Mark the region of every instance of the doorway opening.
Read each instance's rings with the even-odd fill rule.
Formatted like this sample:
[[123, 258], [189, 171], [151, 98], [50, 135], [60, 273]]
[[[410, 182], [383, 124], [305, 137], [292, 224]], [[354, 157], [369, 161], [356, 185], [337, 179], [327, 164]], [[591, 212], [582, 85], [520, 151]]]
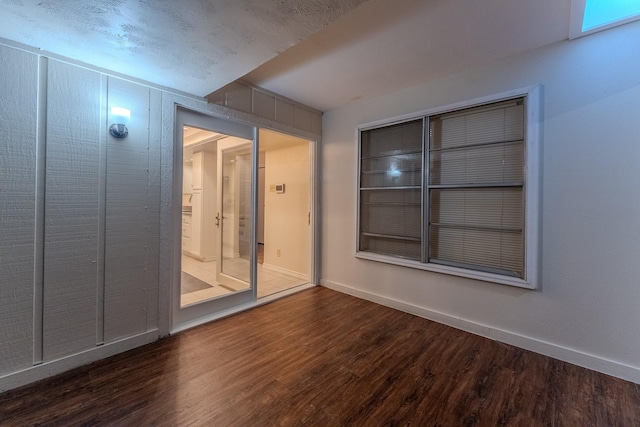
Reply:
[[[252, 190], [253, 141], [186, 124], [183, 128], [181, 267], [180, 272], [180, 309], [250, 289], [251, 262]], [[311, 141], [260, 128], [258, 132], [259, 149], [257, 187], [257, 228], [256, 232], [257, 298], [268, 296], [310, 283], [312, 259], [312, 190]]]
[[258, 207], [257, 212], [257, 292], [258, 298], [264, 297], [309, 283], [310, 279], [312, 259], [311, 255], [312, 229], [311, 213], [312, 209], [312, 182], [311, 153], [312, 143], [304, 139], [271, 130], [259, 129]]
[[192, 126], [183, 126], [182, 215], [180, 301], [182, 307], [250, 288], [251, 170], [252, 141]]

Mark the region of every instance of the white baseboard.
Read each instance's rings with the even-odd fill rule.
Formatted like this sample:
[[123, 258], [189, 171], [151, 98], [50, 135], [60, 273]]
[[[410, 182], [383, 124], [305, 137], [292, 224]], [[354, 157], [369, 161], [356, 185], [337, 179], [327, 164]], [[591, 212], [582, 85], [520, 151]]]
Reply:
[[358, 289], [342, 284], [323, 279], [319, 283], [325, 287], [350, 295], [418, 316], [477, 335], [508, 344], [586, 368], [636, 383], [640, 385], [640, 367], [635, 367], [573, 349], [529, 337], [446, 314]]
[[305, 275], [305, 274], [284, 268], [265, 263], [261, 265], [265, 269], [295, 277], [302, 280], [309, 280], [309, 275]]
[[16, 388], [90, 363], [155, 341], [159, 339], [159, 334], [158, 330], [153, 330], [145, 333], [93, 348], [70, 356], [27, 368], [23, 370], [11, 373], [4, 376], [0, 376], [0, 392]]
[[206, 257], [201, 257], [190, 252], [186, 251], [183, 250], [182, 253], [192, 258], [202, 262], [209, 262], [214, 261], [216, 260], [216, 256], [214, 255]]

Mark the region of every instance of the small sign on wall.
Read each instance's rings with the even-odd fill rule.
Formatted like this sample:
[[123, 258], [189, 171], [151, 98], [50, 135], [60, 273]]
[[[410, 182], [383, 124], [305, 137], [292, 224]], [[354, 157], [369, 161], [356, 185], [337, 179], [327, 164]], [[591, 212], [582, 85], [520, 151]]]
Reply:
[[285, 184], [271, 184], [269, 187], [269, 191], [281, 194], [285, 192]]

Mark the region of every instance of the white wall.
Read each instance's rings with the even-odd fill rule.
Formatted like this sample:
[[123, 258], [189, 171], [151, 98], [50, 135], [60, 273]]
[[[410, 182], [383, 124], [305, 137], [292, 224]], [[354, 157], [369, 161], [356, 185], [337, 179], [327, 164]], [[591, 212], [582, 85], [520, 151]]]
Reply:
[[[393, 94], [359, 102], [325, 113], [323, 122], [322, 171], [323, 228], [322, 281], [325, 285], [393, 306], [474, 332], [598, 370], [640, 382], [640, 201], [640, 22], [579, 39], [565, 42]], [[542, 84], [542, 241], [541, 290], [532, 291], [362, 260], [355, 259], [357, 176], [356, 125], [537, 84]]]
[[[157, 339], [160, 229], [160, 187], [161, 91], [9, 46], [0, 45], [0, 60], [3, 76], [0, 82], [0, 128], [0, 137], [0, 391], [108, 355]], [[118, 140], [108, 134], [107, 123], [111, 123], [108, 112], [113, 105], [131, 109], [128, 138]]]
[[[301, 142], [286, 148], [265, 151], [265, 242], [264, 263], [265, 267], [274, 267], [307, 276], [309, 275], [310, 244], [310, 227], [308, 220], [310, 189], [310, 165], [309, 144]], [[285, 193], [270, 192], [272, 186], [277, 184], [285, 184]]]
[[[65, 58], [42, 56], [39, 50], [5, 40], [0, 43], [0, 277], [0, 392], [154, 341], [173, 330], [179, 298], [179, 269], [174, 261], [180, 250], [182, 190], [178, 174], [174, 174], [175, 160], [176, 105], [214, 117], [271, 128], [313, 140], [319, 138], [319, 134], [208, 103], [204, 99], [157, 88], [136, 79], [101, 70]], [[118, 141], [107, 134], [108, 112], [112, 105], [131, 109], [128, 138]], [[211, 318], [211, 313], [198, 313], [197, 324]]]

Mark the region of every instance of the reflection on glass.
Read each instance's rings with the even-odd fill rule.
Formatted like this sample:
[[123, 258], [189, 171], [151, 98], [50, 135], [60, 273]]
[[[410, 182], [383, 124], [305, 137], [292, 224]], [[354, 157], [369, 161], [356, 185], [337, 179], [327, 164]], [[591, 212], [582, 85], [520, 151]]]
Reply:
[[186, 125], [183, 130], [182, 239], [180, 293], [180, 303], [182, 307], [225, 296], [249, 288], [250, 263], [249, 256], [251, 193], [251, 150], [252, 141]]
[[221, 225], [222, 241], [221, 274], [243, 281], [246, 286], [235, 284], [234, 290], [245, 289], [249, 287], [250, 267], [251, 187], [251, 145], [244, 144], [222, 151], [222, 190]]

